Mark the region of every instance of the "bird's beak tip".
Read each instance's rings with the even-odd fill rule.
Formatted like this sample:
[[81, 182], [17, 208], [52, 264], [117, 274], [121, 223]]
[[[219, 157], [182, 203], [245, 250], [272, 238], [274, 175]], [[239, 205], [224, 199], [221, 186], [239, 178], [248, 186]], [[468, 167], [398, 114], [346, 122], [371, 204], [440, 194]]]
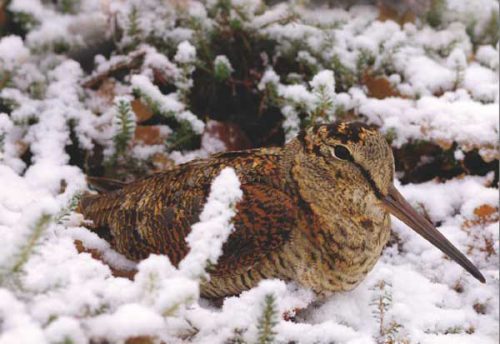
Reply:
[[383, 202], [388, 211], [402, 221], [411, 228], [460, 265], [478, 280], [482, 283], [486, 283], [486, 279], [476, 267], [443, 235], [435, 228], [433, 224], [417, 212], [405, 199], [397, 190], [393, 185], [389, 189], [387, 196], [384, 197]]
[[480, 274], [477, 278], [482, 284], [486, 284], [486, 280], [484, 276], [480, 273]]

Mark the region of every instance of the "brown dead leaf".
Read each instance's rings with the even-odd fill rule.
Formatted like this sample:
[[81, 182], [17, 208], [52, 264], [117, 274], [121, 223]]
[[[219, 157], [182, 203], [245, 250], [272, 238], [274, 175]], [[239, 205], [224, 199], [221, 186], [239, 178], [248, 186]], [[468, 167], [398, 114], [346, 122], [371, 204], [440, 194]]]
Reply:
[[416, 19], [416, 14], [409, 10], [402, 13], [400, 13], [383, 2], [379, 2], [378, 5], [379, 11], [379, 15], [378, 19], [381, 21], [385, 21], [390, 20], [394, 21], [402, 25], [406, 23], [414, 23]]
[[486, 204], [484, 204], [474, 209], [474, 213], [477, 217], [482, 218], [487, 218], [497, 213], [497, 208], [491, 207], [493, 206]]
[[479, 153], [482, 159], [487, 163], [491, 162], [495, 160], [499, 160], [500, 158], [500, 151], [496, 148], [491, 148], [488, 146], [486, 147], [482, 147], [479, 151]]
[[125, 344], [152, 344], [157, 343], [155, 340], [155, 338], [150, 336], [136, 336], [138, 337], [134, 337], [128, 338], [125, 342]]
[[102, 82], [97, 90], [97, 96], [101, 98], [104, 102], [105, 104], [112, 105], [116, 94], [115, 91], [115, 86], [116, 84], [114, 80], [110, 78], [105, 78]]
[[451, 140], [441, 139], [437, 139], [436, 138], [435, 143], [439, 146], [444, 150], [448, 150], [451, 149], [453, 145], [453, 141]]
[[141, 123], [149, 119], [153, 116], [153, 111], [139, 99], [134, 99], [131, 103], [132, 109], [134, 112], [137, 118], [137, 123]]
[[6, 26], [7, 21], [7, 17], [6, 10], [7, 2], [0, 1], [0, 29], [1, 29]]
[[388, 79], [384, 76], [378, 76], [374, 75], [371, 71], [365, 71], [363, 74], [362, 83], [367, 87], [369, 96], [379, 99], [382, 99], [390, 97], [399, 97], [401, 96], [397, 90], [392, 86]]
[[[482, 226], [493, 223], [498, 222], [499, 220], [498, 208], [491, 206], [487, 204], [484, 204], [474, 209], [474, 213], [475, 217], [472, 219], [468, 219], [463, 222], [462, 228], [469, 232], [472, 227], [478, 226]], [[486, 247], [490, 244], [485, 241]]]
[[19, 141], [16, 141], [15, 145], [17, 149], [17, 151], [19, 155], [20, 156], [24, 155], [28, 150], [30, 146], [29, 145], [26, 141], [21, 140], [17, 140]]
[[140, 141], [147, 145], [153, 145], [165, 143], [164, 142], [166, 138], [166, 135], [162, 133], [159, 126], [145, 126], [137, 125], [135, 132], [135, 141]]
[[234, 123], [226, 122], [222, 122], [211, 120], [207, 122], [205, 131], [202, 136], [214, 137], [223, 142], [225, 146], [227, 151], [231, 151], [242, 150], [247, 149], [252, 147], [250, 141], [245, 133], [241, 130], [240, 126]]

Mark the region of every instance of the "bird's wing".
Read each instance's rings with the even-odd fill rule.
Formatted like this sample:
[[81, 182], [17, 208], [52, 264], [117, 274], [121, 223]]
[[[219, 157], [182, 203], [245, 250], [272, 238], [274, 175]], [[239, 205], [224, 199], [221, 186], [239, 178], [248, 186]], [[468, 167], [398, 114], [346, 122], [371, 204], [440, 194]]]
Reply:
[[224, 276], [237, 274], [241, 271], [246, 271], [259, 263], [268, 255], [280, 249], [291, 237], [293, 228], [296, 227], [298, 215], [292, 199], [282, 191], [265, 185], [253, 184], [255, 185], [241, 185], [244, 195], [243, 199], [237, 206], [237, 214], [233, 221], [235, 229], [223, 246], [223, 255], [219, 258], [216, 268], [211, 274], [218, 276]]
[[281, 179], [274, 156], [264, 159], [250, 159], [248, 154], [236, 154], [232, 155], [223, 155], [209, 161], [196, 161], [190, 164], [182, 165], [175, 169], [126, 185], [122, 188], [105, 194], [83, 197], [79, 209], [86, 218], [93, 221], [93, 230], [109, 241], [115, 249], [129, 258], [136, 260], [144, 259], [151, 253], [168, 255], [173, 264], [177, 265], [188, 252], [189, 248], [185, 240], [191, 229], [191, 225], [197, 222], [206, 200], [214, 177], [226, 166], [234, 167], [242, 185], [243, 198], [237, 205], [237, 214], [233, 220], [235, 229], [223, 246], [223, 254], [211, 274], [222, 275], [235, 273], [240, 269], [247, 269], [258, 263], [261, 259], [287, 242], [296, 223], [297, 210], [291, 197], [277, 187]]

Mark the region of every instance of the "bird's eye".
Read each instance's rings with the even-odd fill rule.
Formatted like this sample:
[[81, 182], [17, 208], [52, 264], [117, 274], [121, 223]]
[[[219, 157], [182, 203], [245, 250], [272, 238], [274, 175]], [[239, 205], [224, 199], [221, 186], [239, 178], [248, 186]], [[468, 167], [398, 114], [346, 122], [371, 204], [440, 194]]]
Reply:
[[351, 161], [352, 159], [352, 157], [349, 150], [344, 146], [340, 145], [336, 145], [333, 149], [332, 152], [334, 157], [340, 160], [346, 160]]

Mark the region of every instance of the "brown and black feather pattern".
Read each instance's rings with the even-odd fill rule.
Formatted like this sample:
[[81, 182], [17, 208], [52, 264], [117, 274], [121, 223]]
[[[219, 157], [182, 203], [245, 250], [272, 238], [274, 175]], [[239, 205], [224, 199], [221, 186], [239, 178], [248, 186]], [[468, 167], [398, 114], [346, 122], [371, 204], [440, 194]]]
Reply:
[[[217, 155], [208, 160], [199, 160], [181, 165], [172, 170], [156, 174], [107, 193], [83, 197], [79, 208], [85, 217], [93, 221], [93, 230], [109, 241], [114, 248], [128, 258], [137, 261], [145, 258], [151, 253], [166, 254], [174, 265], [178, 265], [189, 251], [185, 238], [189, 233], [192, 225], [198, 221], [213, 180], [223, 168], [229, 166], [234, 168], [240, 180], [244, 196], [237, 206], [237, 214], [233, 220], [235, 229], [223, 247], [223, 254], [215, 268], [210, 271], [212, 283], [220, 291], [219, 282], [237, 279], [225, 294], [235, 294], [254, 285], [259, 280], [267, 276], [262, 272], [260, 267], [252, 274], [251, 270], [275, 253], [290, 239], [292, 229], [296, 227], [298, 215], [293, 197], [283, 191], [286, 178], [282, 173], [281, 148], [225, 153]], [[219, 296], [221, 292], [207, 290], [203, 293], [212, 296]], [[249, 271], [251, 276], [242, 279], [241, 275]]]

